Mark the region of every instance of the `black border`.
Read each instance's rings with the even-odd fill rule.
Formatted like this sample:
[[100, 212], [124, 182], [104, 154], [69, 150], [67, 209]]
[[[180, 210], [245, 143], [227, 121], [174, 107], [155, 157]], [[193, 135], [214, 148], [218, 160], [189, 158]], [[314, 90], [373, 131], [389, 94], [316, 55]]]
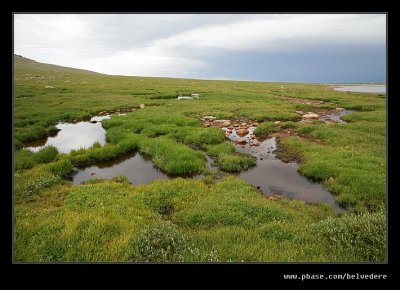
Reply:
[[[9, 206], [12, 201], [11, 195], [13, 175], [12, 170], [6, 174], [8, 188], [2, 190], [0, 203], [2, 207], [0, 214], [2, 234], [0, 240], [1, 245], [0, 272], [6, 270], [14, 274], [18, 274], [21, 280], [25, 277], [39, 275], [35, 281], [45, 283], [46, 277], [60, 275], [61, 282], [67, 284], [72, 277], [68, 278], [67, 275], [72, 271], [76, 274], [94, 276], [98, 277], [98, 282], [110, 275], [110, 271], [120, 277], [124, 276], [131, 281], [126, 287], [139, 286], [135, 280], [145, 274], [151, 274], [153, 279], [149, 280], [148, 287], [157, 281], [173, 287], [175, 283], [189, 285], [195, 282], [195, 286], [199, 285], [212, 278], [225, 281], [227, 286], [232, 283], [238, 285], [242, 281], [247, 286], [260, 283], [266, 286], [273, 281], [283, 281], [283, 274], [306, 274], [319, 273], [323, 274], [346, 273], [380, 273], [388, 275], [388, 280], [398, 279], [400, 273], [399, 260], [399, 241], [396, 235], [396, 221], [398, 221], [398, 210], [394, 207], [398, 204], [398, 194], [392, 187], [388, 185], [388, 264], [348, 264], [310, 263], [265, 264], [261, 263], [247, 264], [105, 264], [12, 264], [12, 248], [10, 227], [12, 220], [12, 210]], [[387, 177], [387, 182], [395, 180], [394, 171], [389, 169], [394, 163], [388, 156], [397, 148], [390, 143], [395, 139], [389, 138], [390, 124], [390, 118], [395, 116], [395, 106], [393, 102], [399, 89], [395, 77], [396, 63], [387, 61], [387, 121], [388, 144], [387, 149], [387, 162], [388, 166]], [[11, 115], [7, 119], [9, 125], [10, 143], [5, 144], [5, 156], [10, 158], [9, 169], [13, 168], [12, 158], [12, 114], [13, 110], [11, 101], [13, 75], [7, 73], [2, 76], [6, 79], [4, 87], [10, 90], [10, 94], [4, 92], [3, 101], [7, 103], [2, 107], [4, 116]], [[175, 12], [182, 8], [179, 4], [174, 6], [170, 3], [158, 4], [153, 3], [153, 7], [142, 9], [137, 7], [126, 12]], [[396, 15], [388, 13], [387, 36], [392, 33], [393, 37], [387, 43], [387, 59], [393, 59], [396, 50], [390, 48], [394, 43], [396, 38], [394, 34], [395, 30], [394, 22]], [[12, 24], [13, 12], [43, 12], [43, 9], [37, 9], [37, 3], [32, 2], [26, 6], [7, 9], [7, 15], [2, 19]], [[320, 8], [313, 5], [314, 9], [304, 6], [302, 11], [288, 3], [284, 9], [264, 8], [259, 12], [322, 12]], [[11, 48], [4, 53], [2, 59], [4, 67], [12, 68], [13, 57], [12, 42], [10, 40]], [[73, 12], [79, 10], [79, 12], [111, 12], [107, 9], [94, 6], [88, 9], [71, 9], [64, 7], [58, 10]], [[188, 284], [183, 283], [187, 274], [195, 274], [197, 279]], [[387, 12], [387, 7], [378, 7], [371, 10], [366, 9], [361, 12]], [[240, 13], [249, 12], [257, 13], [256, 8], [248, 7], [239, 7]], [[221, 12], [239, 12], [233, 8], [227, 9], [214, 9], [214, 13]], [[6, 31], [6, 39], [12, 40], [12, 27]], [[209, 9], [198, 10], [195, 4], [195, 9], [206, 13]], [[186, 9], [180, 12], [189, 12], [194, 9]], [[227, 7], [231, 7], [232, 3], [226, 3]], [[7, 154], [11, 148], [11, 155]], [[333, 282], [338, 280], [327, 280]]]

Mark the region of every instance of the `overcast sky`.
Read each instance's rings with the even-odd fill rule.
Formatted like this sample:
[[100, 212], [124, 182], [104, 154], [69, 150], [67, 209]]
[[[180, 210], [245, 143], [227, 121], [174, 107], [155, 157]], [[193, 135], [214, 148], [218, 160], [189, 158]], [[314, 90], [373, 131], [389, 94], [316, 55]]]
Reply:
[[311, 82], [370, 82], [386, 81], [386, 14], [189, 14], [14, 14], [14, 53], [42, 62], [91, 70], [103, 73], [125, 75], [178, 77], [186, 78]]

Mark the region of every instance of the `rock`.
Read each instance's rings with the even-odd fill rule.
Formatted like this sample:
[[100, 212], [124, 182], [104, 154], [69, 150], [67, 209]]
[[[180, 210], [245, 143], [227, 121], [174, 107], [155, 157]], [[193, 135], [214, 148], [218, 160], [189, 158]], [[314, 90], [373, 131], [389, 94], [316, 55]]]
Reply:
[[65, 83], [69, 83], [71, 81], [67, 80], [66, 79]]
[[236, 129], [236, 134], [242, 137], [243, 136], [247, 135], [249, 131], [246, 129], [238, 129], [237, 131]]
[[334, 177], [330, 176], [332, 177], [329, 177], [328, 182], [329, 183], [333, 183], [335, 181]]
[[306, 119], [318, 119], [319, 117], [319, 115], [311, 112], [308, 113], [303, 115], [302, 117]]
[[281, 197], [277, 195], [272, 195], [267, 198], [270, 200], [275, 201], [280, 199]]
[[226, 132], [227, 134], [231, 134], [232, 132], [232, 130], [227, 130]]
[[139, 107], [140, 109], [144, 109], [145, 108], [145, 104], [140, 104]]
[[240, 126], [238, 124], [234, 124], [234, 125], [232, 126], [236, 128]]
[[256, 142], [255, 143], [254, 141], [253, 146], [260, 146], [260, 143]]
[[251, 135], [250, 138], [252, 139], [256, 139], [256, 136], [255, 135]]
[[178, 99], [176, 100], [189, 99], [187, 100], [192, 100], [193, 98], [194, 97], [184, 96], [180, 96], [176, 98]]
[[231, 125], [231, 121], [229, 120], [215, 120], [214, 123], [214, 125], [221, 127], [227, 127]]
[[345, 108], [336, 108], [336, 110], [341, 111], [345, 110], [343, 109]]
[[260, 190], [261, 187], [260, 186], [256, 186], [256, 189], [259, 190]]
[[247, 126], [247, 123], [243, 122], [245, 123], [241, 123], [241, 126]]
[[246, 139], [240, 138], [236, 141], [238, 144], [246, 144], [247, 143]]
[[302, 111], [294, 111], [298, 114], [303, 115], [305, 113]]
[[231, 130], [235, 127], [231, 126], [228, 126], [227, 129], [229, 130]]
[[205, 120], [209, 120], [213, 121], [217, 118], [216, 117], [212, 116], [205, 116], [203, 117]]
[[45, 86], [45, 89], [53, 89], [55, 87], [53, 86]]
[[207, 128], [208, 126], [209, 128], [211, 124], [209, 123], [204, 123], [203, 126]]
[[259, 125], [259, 123], [258, 122], [254, 122], [253, 125], [255, 127]]
[[92, 176], [96, 174], [97, 173], [91, 173], [90, 176]]
[[282, 122], [280, 121], [275, 121], [274, 124], [276, 125], [278, 125]]
[[197, 93], [193, 93], [192, 92], [191, 97], [198, 98], [199, 98], [199, 94]]

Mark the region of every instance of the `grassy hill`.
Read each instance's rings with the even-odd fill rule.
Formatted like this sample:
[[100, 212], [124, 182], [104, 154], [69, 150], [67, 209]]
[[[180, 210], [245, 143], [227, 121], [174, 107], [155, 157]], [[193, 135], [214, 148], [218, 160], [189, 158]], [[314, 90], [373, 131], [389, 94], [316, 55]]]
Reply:
[[[274, 83], [115, 76], [40, 63], [15, 55], [14, 62], [15, 221], [15, 260], [20, 261], [380, 261], [385, 260], [386, 140], [386, 105], [385, 95], [339, 92], [329, 85], [292, 83]], [[349, 212], [335, 217], [330, 208], [323, 205], [308, 205], [296, 200], [268, 200], [253, 187], [231, 174], [220, 180], [210, 174], [200, 180], [178, 178], [139, 186], [129, 184], [123, 177], [73, 186], [64, 178], [75, 166], [112, 158], [136, 150], [149, 154], [156, 166], [170, 173], [205, 172], [203, 151], [220, 151], [225, 137], [218, 128], [203, 128], [199, 119], [207, 114], [223, 119], [253, 120], [262, 123], [263, 128], [269, 128], [278, 120], [293, 127], [298, 134], [280, 139], [281, 149], [301, 160], [300, 173], [323, 184]], [[35, 154], [21, 149], [24, 142], [35, 140], [53, 133], [56, 122], [86, 120], [100, 112], [121, 109], [137, 109], [141, 103], [146, 108], [129, 113], [125, 119], [113, 118], [102, 122], [107, 132], [107, 145], [63, 154], [49, 147]], [[348, 124], [301, 123], [297, 110], [333, 109], [337, 107], [353, 110], [352, 114], [343, 117]], [[230, 163], [248, 158], [228, 149], [222, 153]], [[176, 101], [176, 96], [200, 93], [200, 99]], [[324, 101], [319, 106], [315, 100]]]

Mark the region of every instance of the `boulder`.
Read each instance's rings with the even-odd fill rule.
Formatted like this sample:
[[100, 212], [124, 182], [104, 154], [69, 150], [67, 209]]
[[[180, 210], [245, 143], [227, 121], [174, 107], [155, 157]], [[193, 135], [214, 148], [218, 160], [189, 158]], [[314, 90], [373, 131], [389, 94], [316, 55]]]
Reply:
[[245, 123], [241, 123], [241, 126], [247, 126], [247, 123], [243, 122]]
[[248, 134], [249, 131], [246, 129], [238, 129], [237, 131], [236, 129], [236, 134], [240, 136], [244, 136]]
[[231, 125], [231, 121], [229, 120], [215, 120], [214, 123], [214, 125], [221, 127], [227, 127]]
[[277, 195], [272, 195], [267, 198], [270, 200], [275, 201], [281, 199], [281, 197]]
[[239, 138], [236, 142], [239, 144], [246, 144], [247, 142], [245, 139], [241, 138]]
[[311, 112], [308, 113], [303, 115], [302, 117], [306, 119], [318, 119], [319, 117], [319, 115]]
[[203, 119], [206, 120], [211, 120], [212, 121], [216, 119], [216, 117], [212, 116], [204, 116]]

